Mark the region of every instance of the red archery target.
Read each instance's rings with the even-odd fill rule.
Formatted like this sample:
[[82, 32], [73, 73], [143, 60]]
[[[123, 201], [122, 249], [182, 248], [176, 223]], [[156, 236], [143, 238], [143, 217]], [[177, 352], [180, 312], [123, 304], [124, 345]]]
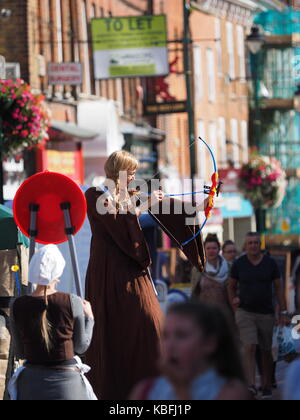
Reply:
[[42, 172], [31, 177], [22, 184], [15, 197], [13, 205], [14, 218], [21, 231], [29, 238], [30, 220], [30, 212], [29, 205], [34, 204], [39, 205], [39, 210], [37, 213], [37, 233], [36, 242], [43, 244], [58, 244], [67, 241], [65, 230], [64, 214], [60, 207], [62, 203], [69, 202], [71, 206], [70, 211], [70, 215], [75, 234], [80, 230], [86, 218], [87, 208], [85, 196], [78, 185], [70, 178], [62, 174], [51, 172]]

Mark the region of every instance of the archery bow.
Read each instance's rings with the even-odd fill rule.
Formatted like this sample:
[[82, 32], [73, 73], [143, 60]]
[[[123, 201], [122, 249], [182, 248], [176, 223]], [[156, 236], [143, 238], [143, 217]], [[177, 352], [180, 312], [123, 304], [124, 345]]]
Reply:
[[209, 151], [213, 162], [214, 172], [211, 178], [212, 182], [212, 187], [205, 187], [205, 191], [209, 191], [209, 195], [208, 204], [205, 210], [205, 220], [197, 233], [191, 238], [185, 242], [181, 244], [183, 248], [189, 244], [199, 236], [206, 225], [208, 221], [212, 214], [212, 211], [215, 205], [215, 197], [219, 195], [222, 183], [219, 180], [219, 175], [216, 160], [213, 152], [210, 146], [199, 136], [199, 140], [202, 141]]

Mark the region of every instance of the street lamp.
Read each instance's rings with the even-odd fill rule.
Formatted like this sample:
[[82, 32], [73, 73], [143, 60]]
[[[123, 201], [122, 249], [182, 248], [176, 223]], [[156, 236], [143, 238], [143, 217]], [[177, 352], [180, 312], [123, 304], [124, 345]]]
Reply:
[[[259, 148], [261, 133], [261, 121], [259, 96], [260, 90], [259, 75], [260, 53], [264, 46], [266, 41], [265, 36], [260, 32], [259, 27], [255, 26], [251, 30], [251, 34], [247, 37], [246, 42], [251, 55], [251, 72], [254, 85], [254, 142], [256, 147]], [[255, 210], [256, 217], [257, 231], [263, 233], [266, 229], [266, 210], [259, 208]]]
[[260, 32], [259, 27], [255, 26], [251, 28], [251, 34], [247, 37], [246, 42], [249, 49], [252, 54], [254, 55], [258, 54], [263, 47], [266, 41], [265, 36]]

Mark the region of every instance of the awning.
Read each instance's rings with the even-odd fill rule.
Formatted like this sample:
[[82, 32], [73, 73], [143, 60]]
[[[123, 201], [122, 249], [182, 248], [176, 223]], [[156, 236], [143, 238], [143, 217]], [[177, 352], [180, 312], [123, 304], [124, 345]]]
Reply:
[[5, 206], [1, 205], [0, 206], [0, 219], [11, 218], [12, 218], [12, 213], [11, 209]]
[[6, 206], [0, 205], [0, 233], [1, 231], [0, 240], [0, 250], [9, 250], [16, 249], [18, 243], [20, 243], [27, 247], [29, 246], [29, 240], [21, 233], [17, 227], [13, 217], [13, 211]]
[[123, 122], [121, 125], [121, 131], [123, 135], [131, 135], [133, 140], [139, 140], [151, 142], [155, 142], [159, 143], [165, 141], [166, 137], [166, 133], [163, 131], [156, 128], [154, 128], [147, 124], [143, 125], [136, 125], [132, 123], [128, 122]]
[[82, 127], [74, 123], [52, 120], [51, 125], [49, 132], [50, 140], [61, 141], [79, 141], [77, 142], [92, 140], [98, 137], [100, 135], [96, 132]]
[[100, 99], [102, 100], [79, 101], [77, 109], [77, 120], [80, 127], [84, 127], [97, 133], [96, 138], [92, 141], [83, 142], [83, 150], [85, 159], [98, 160], [98, 168], [102, 163], [101, 159], [105, 159], [114, 152], [118, 150], [121, 150], [124, 145], [124, 139], [120, 131], [119, 122], [119, 111], [115, 102], [110, 100]]
[[246, 218], [254, 216], [254, 210], [250, 202], [244, 198], [241, 194], [229, 193], [223, 193], [221, 197], [220, 204], [221, 209], [223, 218], [227, 219]]

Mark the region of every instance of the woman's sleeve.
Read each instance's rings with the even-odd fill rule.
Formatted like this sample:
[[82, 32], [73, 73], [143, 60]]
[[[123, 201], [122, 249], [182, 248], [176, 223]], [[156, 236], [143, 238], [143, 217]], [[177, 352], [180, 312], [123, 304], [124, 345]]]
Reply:
[[9, 328], [12, 340], [12, 344], [14, 349], [15, 357], [19, 360], [24, 360], [25, 358], [24, 351], [24, 347], [22, 343], [21, 337], [15, 321], [14, 312], [14, 306], [15, 300], [13, 300], [10, 305], [10, 309]]
[[143, 269], [147, 269], [151, 263], [149, 252], [144, 236], [144, 235], [136, 215], [131, 213], [123, 214], [99, 214], [97, 211], [97, 200], [101, 198], [101, 192], [97, 192], [96, 189], [91, 189], [87, 191], [86, 196], [89, 214], [93, 219], [98, 221], [106, 232], [116, 244], [125, 254], [139, 263]]
[[74, 350], [76, 354], [81, 355], [85, 353], [88, 349], [91, 343], [93, 334], [94, 324], [94, 320], [91, 318], [87, 318], [84, 313], [82, 299], [75, 295], [71, 295], [71, 304], [73, 313], [74, 321], [74, 333], [73, 338]]

